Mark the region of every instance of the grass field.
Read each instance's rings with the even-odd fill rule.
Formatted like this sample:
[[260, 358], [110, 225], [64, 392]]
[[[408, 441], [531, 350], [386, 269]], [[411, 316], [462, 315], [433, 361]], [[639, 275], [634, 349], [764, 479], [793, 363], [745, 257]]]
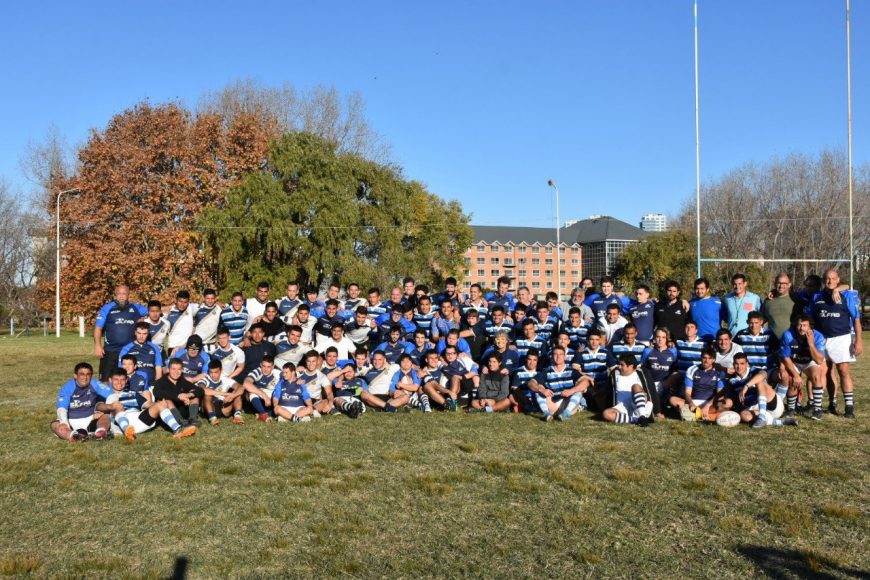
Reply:
[[758, 574], [798, 577], [870, 577], [870, 453], [870, 373], [865, 362], [857, 366], [857, 421], [827, 416], [818, 424], [803, 419], [799, 428], [730, 429], [668, 421], [643, 429], [602, 424], [583, 414], [564, 424], [546, 424], [531, 417], [448, 414], [366, 414], [355, 422], [341, 416], [306, 424], [205, 425], [194, 438], [174, 440], [164, 431], [145, 433], [135, 442], [69, 444], [53, 437], [47, 427], [54, 416], [54, 396], [77, 360], [92, 360], [91, 340], [68, 337], [0, 338], [0, 522], [0, 574], [75, 577], [294, 577], [326, 576], [747, 577]]

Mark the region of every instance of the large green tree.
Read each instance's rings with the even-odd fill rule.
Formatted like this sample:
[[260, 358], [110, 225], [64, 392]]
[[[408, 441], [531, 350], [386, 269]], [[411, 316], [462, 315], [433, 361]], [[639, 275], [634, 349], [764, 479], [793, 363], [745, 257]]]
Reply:
[[404, 179], [398, 170], [337, 149], [336, 143], [308, 133], [292, 131], [272, 145], [266, 167], [247, 176], [242, 182], [226, 191], [224, 200], [204, 211], [197, 223], [208, 241], [219, 268], [220, 285], [228, 291], [251, 291], [260, 280], [280, 287], [290, 280], [319, 286], [326, 281], [386, 286], [406, 275], [434, 284], [440, 284], [446, 276], [456, 274], [463, 266], [463, 255], [473, 238], [468, 217], [457, 202], [447, 202], [428, 192], [422, 184]]

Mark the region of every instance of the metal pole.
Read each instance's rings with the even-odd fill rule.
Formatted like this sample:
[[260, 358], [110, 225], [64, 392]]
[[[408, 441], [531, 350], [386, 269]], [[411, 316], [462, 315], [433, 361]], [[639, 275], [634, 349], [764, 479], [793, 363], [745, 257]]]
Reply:
[[56, 281], [55, 304], [55, 334], [58, 339], [60, 336], [61, 316], [60, 301], [60, 279], [61, 259], [60, 248], [61, 250], [60, 237], [60, 202], [61, 196], [65, 194], [79, 191], [78, 187], [58, 192], [56, 199]]
[[696, 211], [697, 275], [700, 279], [702, 275], [701, 254], [700, 200], [700, 147], [699, 124], [699, 60], [698, 56], [699, 51], [698, 0], [694, 0], [694, 70], [695, 92], [695, 122], [696, 144]]
[[849, 255], [850, 259], [849, 284], [850, 289], [854, 289], [854, 280], [855, 258], [853, 230], [853, 176], [852, 135], [851, 79], [851, 49], [850, 26], [850, 0], [846, 0], [846, 36], [847, 58], [847, 124], [848, 144], [847, 148], [848, 152], [848, 184], [849, 206], [849, 246], [850, 250]]
[[556, 206], [556, 263], [557, 285], [556, 291], [561, 303], [561, 254], [560, 231], [560, 213], [559, 200], [560, 194], [559, 189], [553, 180], [551, 179], [547, 183], [555, 190]]

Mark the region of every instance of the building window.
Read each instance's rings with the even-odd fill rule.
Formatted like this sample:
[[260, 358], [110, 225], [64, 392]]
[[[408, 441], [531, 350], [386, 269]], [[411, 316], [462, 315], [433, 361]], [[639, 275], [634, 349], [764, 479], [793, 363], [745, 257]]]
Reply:
[[540, 247], [536, 246], [533, 246], [532, 249], [532, 253], [540, 253]]
[[564, 265], [566, 264], [566, 260], [563, 258], [562, 257], [559, 261], [560, 265]]
[[526, 246], [519, 246], [517, 249], [519, 253], [526, 253]]
[[532, 276], [535, 277], [540, 277], [540, 270], [532, 270]]
[[566, 281], [565, 283], [564, 281], [560, 283], [560, 287], [564, 289], [565, 287], [566, 289]]
[[547, 254], [552, 254], [553, 252], [553, 247], [551, 246], [547, 246], [545, 251], [546, 251]]
[[532, 288], [540, 288], [540, 282], [538, 281], [533, 281], [532, 284]]
[[580, 277], [579, 276], [579, 271], [577, 270], [572, 270], [572, 276], [576, 278]]
[[545, 277], [552, 277], [553, 275], [553, 270], [545, 270]]
[[511, 258], [506, 258], [505, 261], [505, 265], [508, 266], [512, 266], [513, 264], [513, 259]]
[[579, 248], [575, 248], [577, 247], [571, 249], [573, 255], [574, 254], [578, 254], [579, 252]]
[[527, 271], [524, 269], [522, 269], [518, 271], [518, 276], [522, 278], [523, 278], [527, 275]]
[[519, 264], [522, 265], [526, 264], [527, 263], [527, 259], [525, 258], [519, 258], [518, 261]]
[[477, 275], [478, 277], [482, 277], [485, 276], [485, 270], [483, 269], [478, 269], [477, 271]]
[[498, 253], [500, 250], [498, 245], [494, 245], [492, 246], [491, 247], [491, 252], [494, 253]]
[[564, 278], [566, 275], [566, 271], [562, 270], [560, 270], [560, 276]]
[[[575, 258], [573, 258], [571, 262], [572, 265], [579, 265], [579, 259]], [[564, 264], [564, 261], [563, 262]]]
[[480, 252], [485, 252], [486, 248], [484, 245], [478, 245], [477, 247], [477, 251]]
[[498, 257], [493, 257], [490, 259], [490, 263], [493, 264], [499, 264], [500, 262]]
[[532, 260], [532, 264], [535, 265], [539, 265], [540, 263], [540, 259], [538, 258], [533, 258]]
[[465, 276], [467, 277], [471, 275], [471, 271], [469, 270], [465, 270], [464, 273]]
[[471, 264], [471, 258], [467, 256], [464, 257], [465, 263], [466, 264]]
[[492, 269], [490, 275], [493, 276], [497, 277], [500, 276], [500, 270], [498, 269]]
[[464, 287], [467, 289], [469, 289], [471, 285], [471, 282], [469, 281], [465, 281], [464, 283]]
[[478, 257], [477, 260], [477, 264], [485, 264], [486, 262], [486, 261], [485, 257]]
[[553, 283], [552, 281], [548, 281], [546, 284], [547, 289], [548, 288], [552, 288], [553, 287]]
[[553, 263], [553, 259], [551, 258], [546, 258], [545, 261], [545, 265], [552, 265]]

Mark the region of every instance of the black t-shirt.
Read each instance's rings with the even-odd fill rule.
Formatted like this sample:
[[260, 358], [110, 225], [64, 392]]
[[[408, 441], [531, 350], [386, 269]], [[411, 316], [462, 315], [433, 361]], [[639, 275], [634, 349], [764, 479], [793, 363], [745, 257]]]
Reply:
[[655, 327], [661, 326], [667, 328], [670, 332], [673, 341], [686, 339], [685, 330], [685, 325], [689, 318], [689, 313], [684, 307], [682, 300], [678, 298], [674, 304], [669, 305], [666, 300], [658, 301], [655, 306], [654, 313]]
[[245, 357], [245, 364], [243, 372], [240, 376], [245, 377], [256, 368], [259, 368], [265, 354], [269, 354], [274, 357], [277, 353], [275, 345], [264, 340], [258, 344], [252, 342], [250, 346], [242, 347]]

